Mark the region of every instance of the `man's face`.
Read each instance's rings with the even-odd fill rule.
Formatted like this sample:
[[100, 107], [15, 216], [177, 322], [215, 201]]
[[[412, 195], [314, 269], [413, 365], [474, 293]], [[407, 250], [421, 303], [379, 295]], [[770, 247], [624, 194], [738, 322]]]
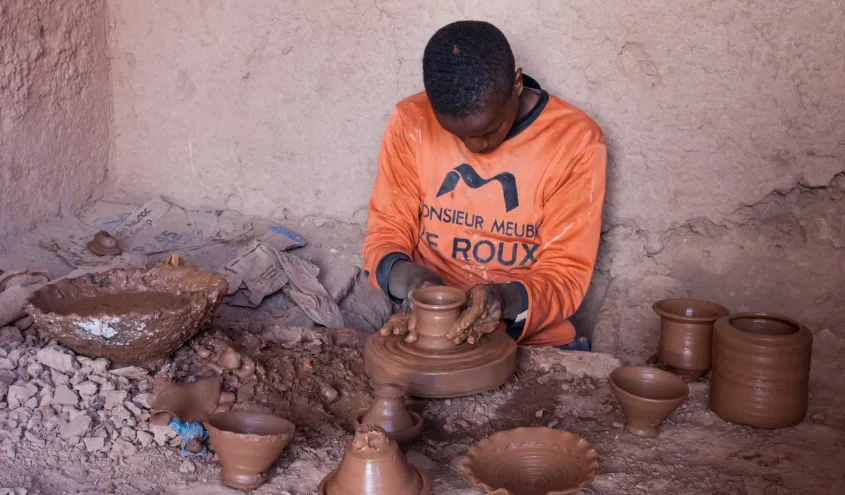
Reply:
[[436, 118], [444, 129], [459, 138], [471, 153], [490, 153], [503, 143], [516, 118], [519, 110], [522, 87], [522, 76], [521, 71], [517, 71], [516, 82], [508, 96], [496, 98], [494, 102], [489, 103], [476, 114], [465, 117], [452, 117], [435, 113]]

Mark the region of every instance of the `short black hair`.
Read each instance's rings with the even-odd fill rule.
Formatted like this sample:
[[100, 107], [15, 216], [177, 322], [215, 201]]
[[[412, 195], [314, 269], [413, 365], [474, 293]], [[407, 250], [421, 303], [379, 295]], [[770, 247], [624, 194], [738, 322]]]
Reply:
[[477, 114], [489, 103], [498, 103], [497, 99], [505, 100], [512, 88], [515, 71], [515, 62], [512, 50], [504, 34], [492, 24], [480, 21], [458, 21], [442, 28], [436, 32], [426, 45], [423, 58], [423, 75], [425, 90], [435, 112], [452, 117], [464, 117]]

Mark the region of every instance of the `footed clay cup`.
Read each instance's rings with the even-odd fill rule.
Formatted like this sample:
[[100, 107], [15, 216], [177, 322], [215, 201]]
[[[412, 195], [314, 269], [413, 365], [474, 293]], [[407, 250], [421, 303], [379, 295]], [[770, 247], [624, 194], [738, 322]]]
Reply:
[[598, 455], [587, 441], [566, 431], [542, 427], [532, 428], [521, 428], [500, 432], [480, 441], [468, 450], [464, 463], [464, 468], [473, 485], [489, 494], [502, 495], [564, 495], [577, 493], [592, 482], [599, 468]]
[[211, 443], [221, 463], [220, 479], [225, 485], [242, 490], [252, 490], [262, 485], [267, 479], [266, 473], [292, 438], [296, 427], [290, 422], [280, 417], [270, 414], [229, 411], [212, 415], [204, 424], [208, 431]]
[[641, 437], [655, 437], [659, 435], [661, 422], [684, 402], [689, 392], [689, 387], [683, 380], [671, 373], [654, 368], [637, 366], [624, 366], [614, 370], [610, 375], [610, 384], [614, 394], [621, 405], [626, 416], [625, 431]]
[[353, 439], [347, 446], [346, 452], [339, 466], [322, 481], [318, 489], [318, 495], [429, 495], [429, 482], [426, 476], [416, 468], [406, 462], [396, 443], [390, 439], [382, 428], [372, 425], [358, 425]]
[[228, 287], [225, 279], [215, 274], [199, 271], [189, 267], [176, 267], [169, 265], [159, 265], [149, 269], [118, 269], [71, 279], [63, 279], [40, 288], [31, 295], [25, 307], [37, 325], [78, 354], [90, 357], [104, 357], [116, 364], [141, 364], [170, 355], [211, 320], [212, 314], [227, 293]]
[[117, 240], [109, 233], [105, 231], [99, 231], [92, 240], [87, 243], [87, 246], [92, 253], [98, 256], [117, 255], [121, 254], [122, 251], [118, 244]]
[[414, 290], [410, 296], [419, 336], [414, 345], [420, 348], [432, 350], [447, 349], [454, 347], [454, 343], [445, 336], [459, 317], [463, 306], [466, 302], [466, 294], [459, 289], [443, 286], [432, 286]]
[[371, 407], [357, 416], [355, 422], [356, 426], [362, 424], [376, 425], [384, 429], [388, 437], [399, 444], [401, 451], [406, 452], [411, 443], [421, 434], [423, 427], [422, 416], [407, 409], [404, 399], [404, 394], [400, 386], [393, 384], [385, 384], [375, 388], [375, 399]]
[[721, 318], [715, 325], [713, 344], [713, 367], [710, 392], [710, 407], [721, 418], [734, 423], [760, 428], [773, 429], [791, 426], [801, 422], [807, 413], [813, 334], [808, 328], [793, 319], [783, 315], [759, 313], [738, 313]]
[[711, 366], [712, 338], [713, 325], [715, 321], [729, 313], [727, 309], [715, 303], [692, 299], [665, 299], [654, 304], [653, 309], [661, 318], [661, 333], [658, 351], [658, 359], [676, 374], [686, 381], [698, 380]]

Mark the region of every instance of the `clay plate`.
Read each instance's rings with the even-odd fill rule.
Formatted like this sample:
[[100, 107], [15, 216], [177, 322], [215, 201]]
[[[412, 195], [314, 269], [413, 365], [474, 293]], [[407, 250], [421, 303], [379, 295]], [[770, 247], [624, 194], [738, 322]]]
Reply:
[[39, 327], [76, 352], [88, 357], [105, 357], [117, 364], [141, 364], [169, 355], [195, 334], [202, 327], [210, 322], [212, 314], [227, 292], [227, 284], [222, 277], [190, 268], [160, 265], [150, 269], [119, 269], [72, 279], [64, 279], [41, 288], [31, 295], [25, 308]]
[[564, 495], [576, 493], [593, 481], [599, 468], [599, 456], [587, 441], [566, 431], [549, 428], [538, 427], [534, 428], [521, 428], [500, 432], [480, 441], [468, 450], [464, 463], [464, 468], [473, 485], [492, 495]]

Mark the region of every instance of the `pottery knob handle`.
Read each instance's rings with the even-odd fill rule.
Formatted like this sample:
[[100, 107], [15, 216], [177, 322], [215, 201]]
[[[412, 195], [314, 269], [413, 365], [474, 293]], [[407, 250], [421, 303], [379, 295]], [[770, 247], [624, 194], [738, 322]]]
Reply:
[[376, 451], [381, 449], [388, 445], [390, 441], [384, 429], [375, 425], [361, 424], [356, 427], [356, 432], [352, 442], [352, 448], [357, 451]]

